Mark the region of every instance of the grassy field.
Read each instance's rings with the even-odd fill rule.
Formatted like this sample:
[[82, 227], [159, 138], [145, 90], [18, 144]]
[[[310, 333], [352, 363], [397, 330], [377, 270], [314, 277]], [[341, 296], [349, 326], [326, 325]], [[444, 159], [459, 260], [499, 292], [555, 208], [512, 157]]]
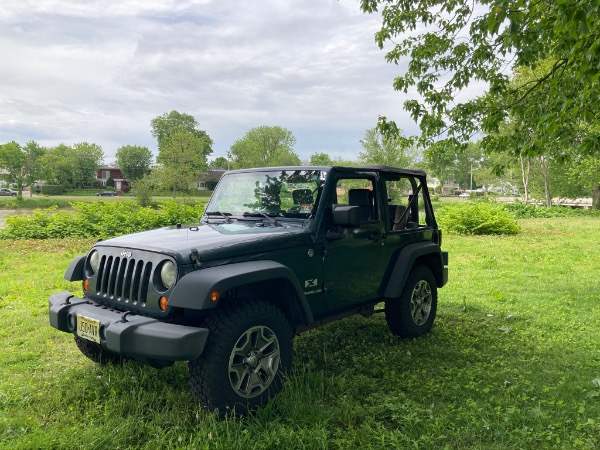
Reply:
[[[86, 194], [83, 190], [63, 195], [51, 195], [53, 196], [35, 194], [30, 198], [28, 192], [23, 194], [23, 199], [18, 199], [14, 197], [0, 197], [0, 210], [18, 210], [25, 209], [46, 208], [55, 206], [60, 208], [67, 207], [74, 202], [94, 202], [101, 201], [112, 202], [137, 201], [134, 196], [129, 195], [110, 197], [97, 197], [95, 194], [96, 190]], [[208, 201], [213, 191], [201, 191], [193, 192], [193, 195], [186, 193], [179, 193], [175, 200], [180, 202], [197, 200], [200, 201]], [[169, 193], [161, 192], [156, 194], [152, 195], [152, 201], [157, 202], [164, 202], [174, 200]]]
[[600, 218], [566, 218], [522, 220], [522, 233], [509, 237], [471, 237], [445, 236], [444, 247], [450, 251], [450, 284], [440, 291], [438, 318], [431, 334], [418, 340], [399, 340], [388, 333], [383, 315], [350, 318], [301, 335], [295, 341], [295, 367], [282, 393], [252, 418], [220, 421], [202, 410], [193, 402], [187, 380], [187, 367], [183, 363], [160, 371], [128, 362], [122, 367], [98, 367], [77, 352], [72, 337], [48, 327], [47, 298], [53, 292], [66, 289], [79, 293], [79, 286], [61, 278], [71, 258], [87, 250], [92, 241], [0, 241], [0, 448], [216, 448], [248, 449], [299, 448], [369, 448], [600, 449]]

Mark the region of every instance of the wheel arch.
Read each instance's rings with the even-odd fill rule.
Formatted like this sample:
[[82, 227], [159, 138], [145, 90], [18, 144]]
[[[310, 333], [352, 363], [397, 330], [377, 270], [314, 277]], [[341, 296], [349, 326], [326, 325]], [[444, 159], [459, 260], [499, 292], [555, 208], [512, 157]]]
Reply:
[[445, 284], [444, 267], [444, 261], [442, 253], [439, 246], [432, 242], [417, 242], [419, 243], [410, 244], [402, 248], [395, 260], [390, 266], [385, 281], [382, 285], [381, 290], [382, 296], [386, 298], [395, 298], [400, 296], [410, 272], [415, 265], [421, 264], [428, 267], [432, 272], [435, 278], [437, 286], [441, 287]]
[[[299, 283], [291, 269], [275, 261], [250, 261], [213, 267], [196, 271], [186, 275], [178, 282], [169, 298], [169, 305], [176, 307], [197, 310], [212, 310], [232, 301], [242, 301], [260, 298], [274, 304], [282, 310], [293, 326], [310, 324], [314, 321], [310, 308]], [[210, 300], [210, 292], [217, 290], [220, 294], [220, 298], [216, 301]]]

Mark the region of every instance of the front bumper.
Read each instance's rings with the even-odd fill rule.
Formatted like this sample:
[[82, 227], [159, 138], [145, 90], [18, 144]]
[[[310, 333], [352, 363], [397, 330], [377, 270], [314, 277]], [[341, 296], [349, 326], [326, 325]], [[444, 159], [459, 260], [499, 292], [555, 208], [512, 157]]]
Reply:
[[100, 344], [103, 348], [131, 359], [145, 364], [156, 365], [156, 361], [187, 361], [196, 359], [202, 354], [209, 333], [209, 329], [168, 323], [149, 317], [120, 312], [86, 299], [77, 298], [67, 291], [63, 291], [52, 295], [49, 300], [49, 317], [51, 326], [63, 332], [74, 333], [77, 327], [77, 316], [80, 315], [100, 321]]

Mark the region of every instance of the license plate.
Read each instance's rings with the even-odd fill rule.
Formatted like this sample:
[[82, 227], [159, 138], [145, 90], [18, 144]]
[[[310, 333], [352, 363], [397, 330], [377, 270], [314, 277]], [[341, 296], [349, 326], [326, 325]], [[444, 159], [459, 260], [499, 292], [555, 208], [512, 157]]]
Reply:
[[100, 343], [99, 328], [100, 330], [100, 321], [85, 316], [77, 315], [77, 335], [82, 338], [93, 342]]

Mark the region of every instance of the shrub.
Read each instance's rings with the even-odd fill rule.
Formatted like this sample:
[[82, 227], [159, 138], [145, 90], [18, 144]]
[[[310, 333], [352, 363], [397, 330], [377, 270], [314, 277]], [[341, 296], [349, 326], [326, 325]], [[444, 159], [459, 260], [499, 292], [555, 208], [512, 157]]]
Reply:
[[502, 207], [498, 205], [486, 203], [472, 203], [468, 204], [447, 204], [437, 211], [436, 217], [441, 228], [446, 231], [455, 233], [468, 235], [515, 234], [519, 233], [519, 227], [514, 216], [512, 215]]
[[213, 191], [218, 183], [218, 180], [212, 179], [210, 179], [205, 181], [205, 186], [208, 190]]
[[151, 206], [152, 202], [152, 184], [151, 180], [148, 176], [144, 176], [144, 177], [136, 181], [132, 189], [133, 194], [136, 196], [136, 200], [140, 206], [144, 207]]
[[59, 195], [65, 192], [65, 186], [61, 185], [50, 185], [46, 184], [42, 186], [42, 194], [47, 195]]
[[591, 216], [600, 215], [600, 211], [581, 209], [575, 209], [563, 206], [554, 206], [550, 207], [542, 206], [521, 202], [517, 202], [510, 204], [502, 204], [503, 208], [513, 214], [517, 219], [540, 218], [544, 218], [582, 216]]
[[72, 204], [72, 210], [58, 210], [57, 208], [39, 209], [28, 215], [16, 215], [5, 218], [6, 226], [0, 230], [0, 238], [7, 239], [38, 239], [76, 237], [87, 238], [108, 238], [129, 233], [143, 231], [164, 226], [197, 222], [202, 214], [204, 207], [204, 203], [183, 204], [174, 202], [169, 202], [159, 205], [158, 209], [143, 207], [133, 202], [101, 202], [80, 202]]

